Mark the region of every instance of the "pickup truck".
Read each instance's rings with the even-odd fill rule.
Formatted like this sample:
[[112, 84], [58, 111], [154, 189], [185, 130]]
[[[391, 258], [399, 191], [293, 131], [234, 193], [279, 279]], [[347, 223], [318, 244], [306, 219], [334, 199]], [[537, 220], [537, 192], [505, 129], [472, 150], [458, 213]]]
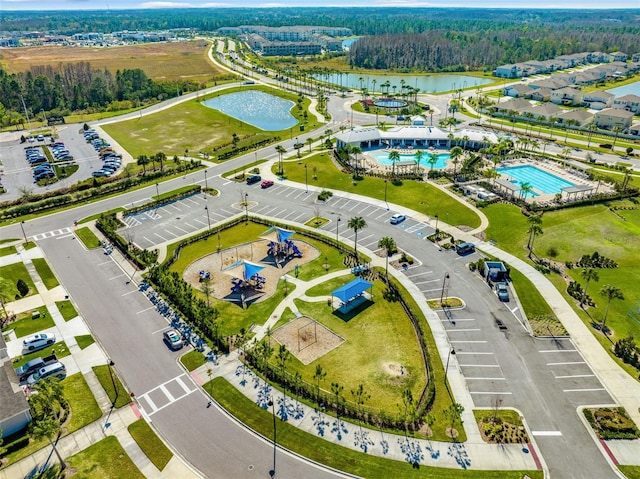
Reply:
[[36, 372], [41, 368], [50, 364], [57, 362], [58, 360], [57, 356], [54, 354], [46, 357], [39, 357], [31, 360], [19, 367], [15, 370], [17, 377], [18, 375], [19, 382], [23, 382], [32, 374]]

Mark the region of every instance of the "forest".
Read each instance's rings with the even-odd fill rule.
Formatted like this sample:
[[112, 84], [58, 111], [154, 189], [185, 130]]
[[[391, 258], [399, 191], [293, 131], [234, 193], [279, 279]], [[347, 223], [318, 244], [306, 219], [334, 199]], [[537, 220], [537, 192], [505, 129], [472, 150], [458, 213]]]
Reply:
[[0, 68], [0, 115], [3, 126], [10, 126], [24, 124], [24, 109], [30, 112], [30, 117], [43, 113], [47, 118], [65, 116], [74, 111], [82, 110], [86, 111], [121, 110], [131, 108], [152, 100], [157, 101], [176, 96], [185, 91], [194, 91], [204, 86], [191, 81], [160, 82], [152, 80], [140, 69], [117, 71], [115, 77], [107, 70], [93, 70], [87, 62], [60, 65], [57, 69], [50, 66], [34, 66], [27, 72], [16, 74], [8, 74]]

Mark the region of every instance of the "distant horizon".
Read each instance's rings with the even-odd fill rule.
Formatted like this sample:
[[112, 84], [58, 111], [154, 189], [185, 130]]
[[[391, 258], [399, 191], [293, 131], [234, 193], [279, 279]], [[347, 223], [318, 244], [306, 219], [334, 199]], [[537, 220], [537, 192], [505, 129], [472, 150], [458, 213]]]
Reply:
[[156, 0], [133, 2], [129, 0], [103, 0], [99, 1], [87, 0], [50, 0], [46, 2], [39, 0], [2, 0], [4, 12], [14, 11], [39, 13], [45, 11], [49, 12], [60, 11], [111, 11], [173, 9], [229, 9], [268, 8], [404, 8], [438, 9], [443, 8], [468, 9], [504, 9], [537, 10], [640, 10], [637, 0], [614, 0], [606, 4], [599, 0], [569, 0], [559, 5], [557, 1], [533, 6], [529, 0], [461, 0], [465, 4], [441, 4], [415, 0], [379, 0], [373, 4], [370, 0], [350, 0], [351, 4], [327, 4], [322, 0], [308, 0], [302, 5], [297, 5], [301, 0], [285, 0], [278, 2], [263, 2], [259, 0], [248, 0], [241, 5], [230, 3], [205, 0], [178, 1]]

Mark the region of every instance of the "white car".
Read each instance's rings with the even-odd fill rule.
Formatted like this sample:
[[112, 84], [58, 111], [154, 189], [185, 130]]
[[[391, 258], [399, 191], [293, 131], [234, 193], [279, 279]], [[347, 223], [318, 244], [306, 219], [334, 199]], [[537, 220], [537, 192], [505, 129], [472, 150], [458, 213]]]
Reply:
[[55, 335], [42, 333], [40, 334], [36, 334], [27, 338], [23, 342], [23, 346], [24, 350], [30, 351], [34, 351], [42, 349], [46, 347], [55, 343], [56, 339]]
[[402, 214], [394, 214], [390, 219], [390, 224], [394, 225], [400, 223], [406, 219], [406, 216]]

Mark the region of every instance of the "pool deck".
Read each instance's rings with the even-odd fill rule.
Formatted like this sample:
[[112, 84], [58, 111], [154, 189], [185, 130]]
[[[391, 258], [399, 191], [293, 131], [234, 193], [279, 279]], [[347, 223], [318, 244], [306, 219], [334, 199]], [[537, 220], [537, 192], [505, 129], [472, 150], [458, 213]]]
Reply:
[[[362, 167], [371, 173], [381, 175], [389, 175], [393, 169], [392, 165], [384, 165], [378, 162], [370, 153], [382, 151], [385, 152], [397, 151], [402, 155], [415, 155], [416, 151], [421, 150], [424, 154], [423, 158], [420, 164], [420, 169], [424, 175], [429, 171], [430, 168], [427, 162], [428, 156], [433, 153], [439, 154], [449, 154], [451, 150], [445, 149], [439, 149], [432, 147], [422, 149], [420, 148], [389, 148], [365, 150], [359, 159]], [[395, 172], [399, 174], [413, 172], [416, 166], [413, 163], [407, 166], [406, 161], [398, 161], [395, 166]], [[453, 170], [453, 166], [448, 161], [446, 167], [438, 169], [441, 171]]]

